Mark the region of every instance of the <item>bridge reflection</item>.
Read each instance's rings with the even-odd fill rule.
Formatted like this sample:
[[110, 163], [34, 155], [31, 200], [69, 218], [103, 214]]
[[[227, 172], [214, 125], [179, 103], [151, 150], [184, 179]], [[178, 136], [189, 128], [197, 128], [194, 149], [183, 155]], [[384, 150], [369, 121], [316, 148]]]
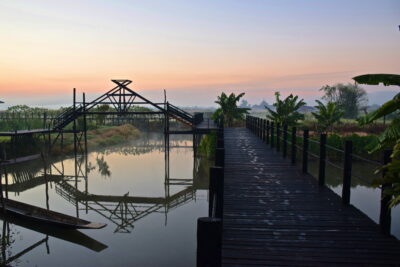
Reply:
[[[115, 226], [114, 232], [123, 233], [130, 233], [134, 227], [134, 223], [152, 213], [165, 213], [165, 225], [167, 221], [168, 212], [195, 199], [197, 189], [208, 189], [208, 181], [202, 178], [207, 170], [207, 162], [193, 154], [193, 176], [181, 178], [170, 177], [170, 166], [169, 154], [165, 149], [162, 141], [146, 137], [145, 141], [136, 141], [120, 147], [105, 148], [102, 152], [106, 155], [111, 153], [130, 154], [134, 155], [147, 153], [157, 150], [165, 153], [165, 161], [164, 196], [160, 197], [152, 197], [126, 194], [118, 195], [102, 195], [90, 193], [88, 189], [90, 181], [89, 174], [94, 168], [91, 162], [89, 164], [87, 154], [77, 155], [73, 157], [56, 159], [40, 158], [27, 163], [7, 166], [2, 175], [2, 183], [7, 185], [5, 189], [7, 194], [12, 192], [18, 195], [28, 190], [45, 184], [46, 206], [50, 206], [48, 192], [54, 185], [55, 192], [64, 199], [75, 206], [77, 218], [84, 212], [92, 211], [105, 218]], [[109, 175], [108, 165], [104, 157], [96, 157], [97, 169], [104, 175]], [[194, 148], [191, 144], [175, 140], [170, 140], [170, 148]], [[73, 171], [66, 171], [65, 165], [64, 160], [73, 160]], [[77, 185], [84, 183], [83, 189]]]

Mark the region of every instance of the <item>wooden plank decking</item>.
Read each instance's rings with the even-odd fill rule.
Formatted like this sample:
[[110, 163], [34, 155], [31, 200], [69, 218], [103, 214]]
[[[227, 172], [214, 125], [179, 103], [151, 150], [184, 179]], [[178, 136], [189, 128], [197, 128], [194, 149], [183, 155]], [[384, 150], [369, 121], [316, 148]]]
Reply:
[[269, 266], [381, 266], [389, 265], [400, 266], [400, 243], [397, 239], [380, 234], [378, 226], [370, 219], [353, 206], [346, 207], [342, 206], [340, 197], [327, 188], [320, 188], [315, 178], [302, 174], [298, 167], [291, 166], [289, 161], [283, 160], [281, 154], [276, 153], [244, 127], [235, 129], [225, 129], [225, 173], [222, 251], [222, 266], [258, 265]]

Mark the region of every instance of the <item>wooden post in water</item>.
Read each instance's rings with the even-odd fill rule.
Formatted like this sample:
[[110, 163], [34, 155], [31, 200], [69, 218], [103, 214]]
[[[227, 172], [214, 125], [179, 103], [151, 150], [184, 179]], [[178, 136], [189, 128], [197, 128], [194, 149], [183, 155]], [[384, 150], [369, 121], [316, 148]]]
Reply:
[[1, 172], [0, 175], [0, 195], [2, 207], [4, 213], [6, 212], [5, 205], [4, 197], [3, 192], [3, 186], [1, 176]]
[[199, 267], [220, 266], [221, 264], [222, 225], [222, 220], [218, 218], [202, 217], [198, 218], [197, 225], [197, 251], [196, 266]]
[[5, 196], [7, 200], [8, 198], [8, 174], [6, 166], [4, 169], [5, 179]]
[[281, 143], [280, 138], [281, 132], [280, 125], [281, 127], [280, 123], [276, 123], [276, 151], [279, 152], [280, 152], [280, 145]]
[[308, 158], [309, 138], [309, 130], [307, 129], [306, 128], [303, 132], [303, 145], [302, 162], [302, 169], [303, 173], [308, 173]]
[[269, 144], [270, 142], [270, 122], [268, 119], [266, 123], [267, 124], [266, 127], [266, 143]]
[[326, 163], [326, 145], [327, 135], [325, 134], [321, 134], [320, 137], [320, 142], [319, 169], [319, 185], [324, 187], [325, 183]]
[[283, 158], [286, 158], [287, 154], [287, 129], [288, 129], [286, 124], [284, 124], [283, 127]]
[[47, 128], [46, 127], [47, 118], [47, 114], [45, 111], [43, 114], [43, 129]]
[[86, 102], [85, 93], [83, 93], [83, 116], [84, 138], [85, 151], [85, 155], [87, 155], [88, 150], [87, 145], [87, 125], [86, 108]]
[[[382, 187], [381, 192], [381, 196], [380, 213], [379, 222], [381, 230], [382, 233], [386, 235], [390, 235], [391, 229], [391, 210], [389, 206], [389, 203], [392, 198], [392, 196], [386, 192], [392, 189], [392, 185], [390, 184], [383, 184]], [[384, 165], [388, 164], [391, 160], [390, 155], [392, 154], [392, 150], [384, 150], [383, 157], [383, 163]], [[385, 176], [385, 170], [382, 175]]]
[[352, 165], [352, 141], [348, 140], [346, 142], [345, 140], [344, 161], [343, 176], [342, 197], [342, 204], [345, 205], [349, 205], [350, 203], [350, 195], [351, 185]]
[[296, 144], [296, 127], [292, 127], [291, 138], [291, 164], [294, 165], [296, 164], [297, 149]]

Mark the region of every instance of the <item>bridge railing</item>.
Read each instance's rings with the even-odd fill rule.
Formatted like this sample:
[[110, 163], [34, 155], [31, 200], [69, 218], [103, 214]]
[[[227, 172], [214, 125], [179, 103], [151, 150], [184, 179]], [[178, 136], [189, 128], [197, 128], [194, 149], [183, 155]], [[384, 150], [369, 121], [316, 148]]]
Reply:
[[[332, 171], [342, 178], [342, 204], [346, 206], [350, 205], [351, 190], [352, 178], [355, 178], [364, 184], [371, 186], [372, 181], [365, 178], [364, 175], [358, 175], [353, 171], [357, 164], [366, 169], [370, 168], [371, 175], [376, 169], [380, 168], [390, 162], [391, 150], [385, 150], [380, 161], [369, 159], [356, 154], [353, 148], [353, 142], [350, 140], [346, 140], [343, 145], [343, 149], [327, 144], [327, 134], [321, 133], [313, 133], [311, 138], [309, 129], [298, 130], [295, 126], [291, 127], [261, 118], [252, 116], [246, 116], [246, 127], [262, 140], [264, 143], [282, 154], [282, 158], [288, 158], [292, 165], [300, 165], [303, 173], [311, 174], [310, 168], [313, 167], [315, 175], [318, 180], [319, 186], [325, 186], [327, 167]], [[389, 204], [391, 198], [388, 192], [392, 186], [391, 184], [385, 184], [380, 187], [381, 191], [381, 197], [379, 223], [381, 228], [382, 233], [390, 235], [391, 219], [391, 211]], [[312, 160], [314, 164], [309, 164]]]

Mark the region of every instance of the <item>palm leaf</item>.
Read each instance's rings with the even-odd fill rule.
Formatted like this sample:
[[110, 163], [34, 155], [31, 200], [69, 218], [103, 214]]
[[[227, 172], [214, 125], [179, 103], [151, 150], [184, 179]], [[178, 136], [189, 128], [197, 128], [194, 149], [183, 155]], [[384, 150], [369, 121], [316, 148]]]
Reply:
[[356, 82], [361, 84], [376, 85], [383, 83], [385, 86], [394, 85], [400, 86], [400, 75], [394, 74], [365, 74], [367, 75], [362, 75], [354, 77], [353, 78]]

